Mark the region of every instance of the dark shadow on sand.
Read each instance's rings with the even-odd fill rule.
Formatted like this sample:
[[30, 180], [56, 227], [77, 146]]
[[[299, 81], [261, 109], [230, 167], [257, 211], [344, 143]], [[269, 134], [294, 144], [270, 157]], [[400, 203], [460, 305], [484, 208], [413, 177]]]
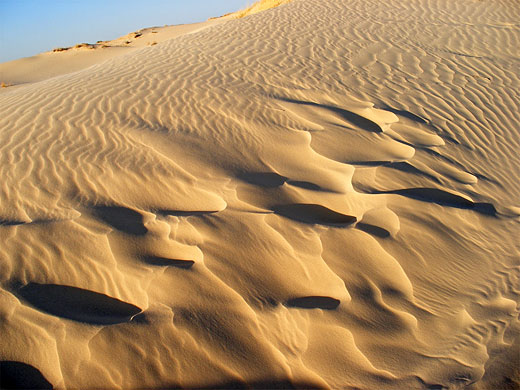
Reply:
[[43, 389], [41, 390], [53, 389], [52, 385], [43, 375], [38, 369], [28, 364], [16, 361], [0, 361], [0, 389], [4, 390], [11, 389]]
[[184, 269], [189, 269], [196, 263], [192, 260], [188, 260], [174, 259], [156, 256], [145, 256], [141, 259], [146, 263], [150, 265], [159, 266], [171, 266]]
[[286, 302], [286, 306], [291, 307], [310, 309], [315, 309], [334, 310], [340, 305], [340, 300], [333, 298], [325, 296], [308, 296], [306, 297], [299, 297], [290, 299]]
[[280, 98], [280, 100], [290, 103], [303, 105], [306, 106], [321, 107], [338, 114], [341, 118], [357, 127], [370, 132], [381, 133], [383, 130], [378, 124], [355, 113], [341, 108], [328, 105], [319, 104], [312, 102], [302, 101], [293, 99], [285, 98]]
[[383, 191], [371, 191], [371, 193], [380, 194], [395, 194], [420, 201], [433, 203], [444, 206], [462, 209], [470, 209], [482, 214], [492, 216], [497, 216], [497, 211], [494, 205], [490, 203], [481, 202], [481, 203], [474, 202], [466, 198], [450, 192], [435, 188], [406, 188], [408, 189], [403, 189]]
[[273, 212], [277, 214], [296, 221], [311, 224], [317, 224], [333, 226], [347, 226], [357, 221], [356, 217], [340, 213], [323, 206], [315, 204], [311, 204], [295, 203], [297, 204], [279, 205], [272, 208]]
[[141, 312], [141, 308], [106, 295], [85, 289], [64, 285], [30, 283], [16, 290], [18, 294], [35, 308], [52, 315], [76, 321], [99, 325], [107, 325], [120, 323], [130, 321], [132, 317]]
[[128, 234], [139, 236], [145, 235], [148, 231], [143, 222], [143, 216], [135, 210], [128, 208], [117, 206], [96, 206], [93, 208], [97, 217], [99, 218], [109, 225], [118, 230]]

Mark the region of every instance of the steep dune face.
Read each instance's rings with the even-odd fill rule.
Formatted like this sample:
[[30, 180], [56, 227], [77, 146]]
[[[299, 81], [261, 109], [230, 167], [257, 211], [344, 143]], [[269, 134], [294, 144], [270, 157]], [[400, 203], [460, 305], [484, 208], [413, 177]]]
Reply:
[[31, 382], [59, 388], [219, 388], [494, 389], [518, 388], [520, 236], [520, 177], [518, 48], [520, 9], [510, 1], [389, 1], [295, 0], [289, 4], [242, 19], [232, 20], [109, 60], [82, 71], [0, 91], [0, 241], [0, 361], [11, 388]]

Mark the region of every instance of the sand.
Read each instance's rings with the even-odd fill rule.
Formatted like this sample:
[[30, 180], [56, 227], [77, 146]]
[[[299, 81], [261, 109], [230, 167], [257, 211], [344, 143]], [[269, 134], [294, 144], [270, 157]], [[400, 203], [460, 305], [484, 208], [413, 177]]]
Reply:
[[101, 41], [94, 43], [80, 43], [71, 47], [57, 47], [50, 52], [46, 52], [33, 56], [2, 63], [0, 63], [0, 80], [5, 86], [14, 87], [23, 84], [45, 80], [56, 76], [75, 72], [118, 56], [129, 54], [141, 48], [152, 46], [173, 38], [203, 30], [203, 29], [223, 22], [233, 17], [233, 14], [225, 17], [212, 19], [204, 22], [189, 24], [144, 28], [113, 40]]
[[[172, 36], [150, 46], [152, 30], [133, 40], [135, 47], [79, 48], [0, 65], [1, 78], [15, 86], [0, 89], [0, 374], [4, 388], [112, 389], [223, 388], [443, 389], [498, 390], [520, 388], [520, 357], [520, 199], [519, 75], [520, 7], [510, 0], [326, 0], [297, 0], [241, 19], [210, 20], [206, 26], [171, 27]], [[39, 61], [33, 74], [30, 61]]]

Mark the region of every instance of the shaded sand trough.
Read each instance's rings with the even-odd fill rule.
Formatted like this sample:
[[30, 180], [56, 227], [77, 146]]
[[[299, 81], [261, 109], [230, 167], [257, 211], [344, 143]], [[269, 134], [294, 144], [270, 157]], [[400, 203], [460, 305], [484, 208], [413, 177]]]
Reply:
[[[0, 334], [0, 369], [3, 388], [293, 388], [498, 390], [519, 388], [520, 203], [519, 71], [520, 8], [511, 1], [380, 1], [297, 0], [242, 19], [216, 19], [202, 26], [185, 26], [156, 45], [143, 44], [99, 60], [93, 53], [111, 48], [80, 48], [0, 65], [1, 76], [16, 86], [0, 89]], [[90, 68], [77, 65], [87, 63], [71, 57], [82, 50], [93, 55]], [[41, 70], [32, 76], [24, 64], [37, 60]], [[143, 30], [140, 39], [169, 32]]]

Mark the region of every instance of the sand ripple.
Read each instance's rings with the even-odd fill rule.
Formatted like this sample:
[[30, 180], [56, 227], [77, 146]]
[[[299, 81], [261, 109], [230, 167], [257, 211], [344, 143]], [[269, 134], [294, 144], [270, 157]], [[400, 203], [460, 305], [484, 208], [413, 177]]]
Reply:
[[218, 387], [404, 389], [501, 389], [518, 387], [518, 360], [520, 256], [518, 206], [520, 174], [518, 40], [519, 7], [511, 1], [341, 1], [295, 0], [289, 4], [239, 20], [233, 20], [123, 55], [80, 71], [0, 91], [0, 296], [2, 380], [24, 376], [31, 386], [65, 388], [213, 388]]

